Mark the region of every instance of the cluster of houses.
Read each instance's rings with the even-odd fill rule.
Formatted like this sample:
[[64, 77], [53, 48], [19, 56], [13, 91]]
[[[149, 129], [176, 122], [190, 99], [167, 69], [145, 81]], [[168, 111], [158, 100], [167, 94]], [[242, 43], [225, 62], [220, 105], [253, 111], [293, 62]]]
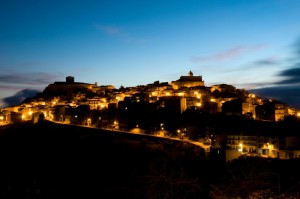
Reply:
[[[141, 105], [147, 106], [147, 110], [161, 108], [172, 110], [172, 114], [181, 114], [188, 109], [195, 109], [212, 114], [219, 113], [227, 115], [238, 115], [247, 117], [256, 120], [266, 120], [274, 122], [281, 121], [287, 116], [293, 116], [297, 115], [297, 111], [292, 107], [284, 103], [271, 99], [263, 99], [242, 89], [238, 89], [231, 85], [223, 84], [206, 87], [201, 76], [196, 76], [190, 71], [187, 76], [181, 76], [178, 80], [170, 82], [161, 82], [157, 81], [150, 84], [133, 87], [125, 87], [121, 86], [118, 90], [111, 85], [99, 86], [95, 82], [94, 84], [75, 82], [74, 77], [68, 76], [65, 82], [56, 82], [49, 84], [41, 94], [16, 106], [3, 108], [0, 112], [0, 125], [4, 125], [8, 124], [21, 122], [25, 120], [31, 120], [37, 123], [41, 117], [41, 113], [47, 119], [65, 123], [106, 128], [124, 129], [143, 128], [140, 120], [136, 119], [134, 123], [125, 118], [135, 114], [125, 115], [131, 108], [136, 112], [145, 110]], [[227, 135], [227, 147], [232, 150], [238, 155], [255, 152], [266, 156], [283, 158], [300, 157], [300, 153], [284, 153], [280, 151], [281, 141], [276, 140], [277, 138], [268, 138], [253, 136]], [[168, 130], [166, 124], [162, 121], [157, 121], [157, 129], [162, 130]], [[289, 140], [288, 144], [293, 142]]]

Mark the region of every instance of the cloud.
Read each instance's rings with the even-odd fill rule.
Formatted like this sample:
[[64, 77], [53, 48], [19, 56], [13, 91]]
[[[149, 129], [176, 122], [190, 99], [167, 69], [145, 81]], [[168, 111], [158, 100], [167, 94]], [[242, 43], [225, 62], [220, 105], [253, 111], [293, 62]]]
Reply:
[[[17, 91], [21, 89], [21, 86], [19, 85], [9, 85], [3, 84], [5, 85], [0, 85], [0, 90], [3, 91]], [[24, 89], [26, 88], [24, 87], [23, 87]]]
[[251, 90], [252, 89], [261, 88], [269, 86], [274, 84], [274, 82], [259, 82], [255, 83], [250, 83], [236, 84], [234, 85], [240, 88], [246, 88]]
[[[298, 39], [292, 46], [293, 49], [295, 53], [294, 56], [295, 59], [292, 60], [298, 60], [295, 62], [291, 61], [289, 62], [290, 66], [290, 67], [284, 70], [283, 70], [277, 74], [277, 77], [280, 77], [281, 80], [277, 80], [279, 81], [273, 83], [273, 86], [262, 88], [253, 89], [252, 92], [253, 92], [263, 97], [277, 99], [281, 101], [289, 104], [295, 107], [296, 108], [300, 109], [300, 61], [299, 63], [300, 57], [300, 39]], [[276, 64], [271, 61], [272, 62], [263, 62], [261, 63], [268, 64]]]
[[[54, 82], [54, 80], [58, 78], [61, 79], [62, 75], [62, 74], [45, 73], [35, 72], [28, 73], [12, 72], [8, 72], [4, 73], [0, 73], [0, 98], [3, 100], [0, 100], [0, 104], [4, 104], [4, 106], [8, 106], [13, 105], [20, 103], [20, 100], [23, 100], [32, 93], [41, 92], [37, 90], [41, 90], [47, 85]], [[17, 93], [13, 95], [12, 96], [13, 93]], [[9, 96], [11, 97], [6, 97]]]
[[139, 38], [134, 36], [124, 29], [124, 28], [113, 25], [104, 25], [95, 23], [94, 26], [94, 27], [102, 33], [103, 33], [114, 38], [126, 43], [130, 43], [130, 44], [134, 43], [139, 44], [143, 44], [147, 43], [148, 40], [144, 38]]
[[60, 77], [63, 75], [61, 74], [44, 73], [40, 72], [26, 73], [10, 72], [12, 73], [4, 73], [0, 74], [0, 83], [8, 84], [12, 84], [14, 85], [19, 84], [24, 85], [35, 85], [48, 84], [58, 77]]
[[111, 25], [106, 25], [94, 24], [94, 25], [96, 28], [97, 29], [104, 33], [108, 35], [114, 35], [121, 34], [121, 29], [118, 27]]
[[277, 84], [284, 85], [289, 85], [300, 84], [300, 63], [299, 63], [295, 65], [295, 68], [292, 68], [282, 71], [278, 76], [285, 78], [284, 80], [277, 82]]
[[258, 45], [246, 47], [236, 46], [219, 53], [213, 55], [207, 56], [193, 56], [191, 57], [191, 61], [195, 62], [208, 61], [223, 61], [225, 60], [234, 58], [239, 56], [243, 54], [243, 53], [257, 51], [264, 49], [268, 45], [262, 44], [260, 44]]
[[283, 102], [288, 104], [296, 108], [300, 109], [300, 91], [299, 86], [278, 86], [276, 87], [270, 87], [258, 89], [250, 90], [252, 92], [256, 94], [265, 98], [271, 98], [276, 99]]
[[246, 66], [233, 69], [234, 70], [229, 70], [226, 72], [231, 72], [242, 71], [258, 69], [264, 68], [268, 68], [276, 66], [280, 66], [278, 65], [282, 63], [282, 61], [276, 56], [272, 56], [262, 59], [258, 60], [246, 65]]
[[279, 62], [278, 57], [274, 56], [270, 56], [272, 57], [268, 57], [264, 59], [259, 60], [253, 63], [256, 65], [262, 65], [266, 66], [270, 65], [269, 66], [273, 65], [277, 65]]
[[194, 62], [205, 61], [221, 61], [223, 60], [232, 58], [240, 54], [243, 50], [243, 48], [239, 47], [235, 47], [230, 49], [229, 49], [223, 52], [216, 54], [204, 57], [202, 56], [194, 56], [190, 59]]
[[298, 38], [298, 40], [292, 45], [293, 49], [294, 47], [295, 53], [298, 59], [300, 59], [300, 38]]
[[[283, 102], [291, 105], [296, 108], [300, 109], [300, 68], [292, 68], [283, 71], [278, 75], [281, 77], [285, 77], [286, 79], [281, 81], [275, 82], [276, 86], [267, 87], [254, 89], [252, 90], [251, 91], [262, 97], [267, 98], [271, 98], [279, 100]], [[259, 86], [264, 86], [263, 83]], [[268, 84], [266, 82], [265, 86]]]
[[20, 104], [20, 103], [26, 99], [26, 98], [35, 96], [36, 94], [40, 92], [41, 91], [30, 89], [25, 89], [16, 93], [15, 95], [2, 99], [2, 102], [4, 107], [8, 107]]

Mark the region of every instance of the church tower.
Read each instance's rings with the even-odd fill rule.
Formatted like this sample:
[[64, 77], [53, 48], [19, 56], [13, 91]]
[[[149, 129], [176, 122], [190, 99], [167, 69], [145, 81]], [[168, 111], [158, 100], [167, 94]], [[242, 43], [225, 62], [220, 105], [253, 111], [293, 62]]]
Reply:
[[202, 76], [193, 76], [193, 74], [191, 70], [188, 72], [188, 76], [181, 76], [180, 79], [176, 80], [177, 81], [172, 81], [171, 84], [173, 88], [173, 89], [178, 90], [176, 89], [186, 88], [195, 87], [204, 86], [204, 81], [202, 80]]

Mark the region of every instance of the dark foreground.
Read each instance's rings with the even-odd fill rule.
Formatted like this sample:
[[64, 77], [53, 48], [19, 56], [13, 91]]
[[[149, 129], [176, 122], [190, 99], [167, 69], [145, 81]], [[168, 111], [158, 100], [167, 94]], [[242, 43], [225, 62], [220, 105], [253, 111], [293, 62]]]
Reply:
[[296, 197], [300, 189], [300, 160], [292, 160], [288, 161], [252, 158], [244, 158], [227, 163], [220, 160], [206, 159], [202, 150], [191, 145], [187, 145], [180, 142], [154, 138], [148, 138], [138, 135], [131, 135], [115, 133], [93, 129], [55, 124], [48, 122], [44, 122], [36, 125], [22, 124], [15, 126], [5, 127], [0, 130], [0, 198], [119, 198], [182, 198], [235, 198], [239, 197], [244, 198], [257, 197], [268, 198], [282, 198], [290, 196]]

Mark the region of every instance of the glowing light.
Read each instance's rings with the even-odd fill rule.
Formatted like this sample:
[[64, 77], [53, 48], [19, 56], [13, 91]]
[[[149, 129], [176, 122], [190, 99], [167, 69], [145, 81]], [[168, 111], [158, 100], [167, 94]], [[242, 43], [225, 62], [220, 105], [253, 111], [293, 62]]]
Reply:
[[30, 112], [27, 114], [32, 115], [32, 111], [28, 111]]
[[244, 151], [243, 150], [243, 144], [241, 143], [239, 144], [240, 148], [237, 150], [240, 152]]
[[211, 99], [210, 101], [212, 102], [216, 102], [216, 99], [212, 98]]
[[0, 116], [0, 120], [3, 120], [4, 118], [4, 116]]
[[164, 126], [163, 128], [164, 124], [165, 123], [161, 123], [160, 126], [161, 126], [161, 130], [164, 130]]
[[300, 117], [300, 112], [298, 112], [297, 115], [297, 117]]

